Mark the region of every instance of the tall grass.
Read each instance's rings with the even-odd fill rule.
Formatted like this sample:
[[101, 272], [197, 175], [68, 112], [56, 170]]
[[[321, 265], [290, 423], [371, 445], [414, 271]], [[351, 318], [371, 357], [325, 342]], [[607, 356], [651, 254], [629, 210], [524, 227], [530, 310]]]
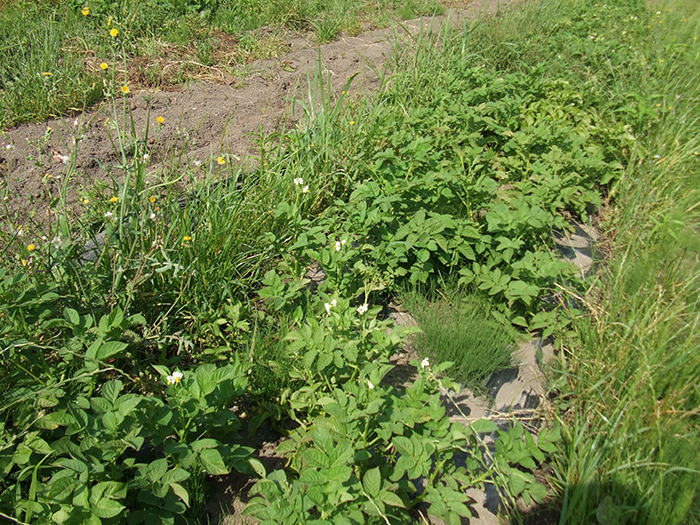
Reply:
[[[700, 433], [699, 429], [700, 329], [700, 202], [699, 127], [700, 74], [695, 66], [700, 50], [697, 40], [700, 11], [697, 5], [661, 1], [649, 21], [653, 29], [642, 49], [656, 63], [654, 83], [639, 75], [628, 80], [636, 83], [635, 90], [648, 105], [660, 108], [657, 122], [646, 130], [640, 129], [640, 152], [631, 157], [627, 176], [619, 183], [609, 225], [614, 235], [614, 253], [598, 285], [602, 295], [593, 300], [591, 321], [581, 319], [577, 324], [579, 338], [571, 341], [568, 362], [569, 385], [579, 398], [580, 408], [593, 414], [589, 430], [606, 436], [599, 451], [592, 451], [593, 439], [570, 451], [577, 456], [599, 454], [593, 473], [587, 476], [574, 467], [567, 471], [564, 514], [571, 523], [586, 522], [596, 513], [607, 513], [609, 522], [696, 523], [700, 520]], [[617, 97], [624, 91], [618, 86]]]
[[0, 12], [0, 52], [4, 58], [0, 63], [0, 128], [10, 123], [49, 117], [72, 107], [79, 110], [99, 99], [102, 93], [102, 85], [98, 75], [94, 72], [85, 71], [82, 59], [86, 51], [85, 42], [72, 33], [69, 28], [81, 21], [71, 12], [60, 16], [54, 11], [46, 10], [34, 4], [28, 4], [18, 8], [10, 7]]
[[[599, 137], [618, 124], [628, 125], [633, 146], [610, 154], [625, 164], [625, 174], [607, 195], [609, 203], [601, 219], [610, 254], [584, 300], [589, 312], [572, 318], [574, 333], [558, 335], [565, 354], [554, 381], [565, 438], [555, 464], [562, 523], [691, 523], [700, 519], [697, 494], [700, 488], [699, 384], [700, 184], [700, 73], [697, 69], [699, 8], [691, 3], [664, 2], [650, 12], [640, 0], [611, 0], [597, 2], [545, 0], [504, 12], [496, 20], [417, 37], [412, 52], [397, 53], [398, 75], [385, 79], [385, 91], [371, 104], [336, 111], [323, 78], [311, 84], [303, 108], [308, 119], [304, 132], [284, 134], [277, 143], [261, 142], [260, 169], [250, 176], [222, 181], [214, 175], [180, 204], [132, 180], [114, 184], [115, 203], [94, 194], [96, 227], [58, 221], [45, 236], [62, 236], [58, 243], [4, 237], [15, 248], [3, 252], [4, 264], [43, 284], [16, 296], [9, 280], [5, 316], [27, 312], [25, 325], [6, 328], [18, 346], [31, 337], [49, 309], [54, 315], [66, 306], [81, 312], [109, 312], [116, 304], [143, 315], [147, 324], [140, 336], [126, 334], [140, 353], [134, 367], [156, 362], [172, 365], [190, 359], [226, 359], [234, 350], [243, 351], [258, 368], [252, 372], [254, 391], [269, 398], [286, 385], [281, 343], [287, 319], [270, 316], [257, 304], [261, 277], [280, 262], [293, 241], [357, 183], [380, 176], [376, 154], [416, 137], [389, 135], [400, 115], [423, 112], [425, 100], [451, 100], [450, 72], [457, 66], [485, 68], [496, 74], [521, 70], [571, 83], [582, 103], [601, 118], [590, 122]], [[93, 260], [86, 262], [79, 255], [87, 240], [104, 226], [106, 235]], [[481, 318], [464, 310], [462, 330], [482, 334]], [[307, 195], [293, 181], [299, 177], [310, 187]], [[138, 156], [127, 160], [139, 174]], [[55, 325], [46, 328], [47, 337], [56, 337]], [[456, 158], [460, 156], [459, 144], [452, 144]], [[613, 149], [619, 142], [601, 142]], [[391, 190], [392, 180], [381, 181]]]

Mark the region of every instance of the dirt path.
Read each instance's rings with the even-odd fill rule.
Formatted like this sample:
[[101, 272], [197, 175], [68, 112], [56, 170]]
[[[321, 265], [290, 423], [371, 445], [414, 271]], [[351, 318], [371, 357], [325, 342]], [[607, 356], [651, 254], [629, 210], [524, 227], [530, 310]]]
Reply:
[[[350, 95], [359, 96], [376, 91], [380, 86], [379, 75], [390, 67], [393, 35], [405, 33], [400, 27], [366, 32], [356, 37], [345, 37], [336, 42], [319, 46], [303, 35], [290, 35], [286, 43], [291, 53], [281, 58], [254, 63], [249, 66], [247, 76], [235, 85], [196, 83], [171, 92], [151, 92], [132, 90], [127, 100], [137, 139], [144, 140], [150, 103], [150, 129], [146, 145], [149, 158], [147, 173], [156, 178], [186, 173], [196, 176], [205, 174], [211, 160], [221, 155], [227, 160], [225, 170], [250, 165], [256, 152], [251, 134], [270, 133], [282, 127], [293, 128], [301, 115], [290, 113], [291, 101], [306, 95], [306, 81], [319, 69], [319, 53], [323, 74], [331, 77], [333, 93], [340, 93], [348, 78], [357, 73]], [[0, 214], [16, 222], [44, 219], [50, 200], [56, 198], [69, 168], [69, 157], [76, 155], [76, 169], [69, 185], [67, 204], [79, 214], [84, 206], [81, 200], [88, 190], [110, 182], [110, 174], [119, 179], [120, 171], [114, 168], [121, 160], [115, 149], [114, 112], [108, 103], [76, 116], [20, 126], [0, 135], [0, 195], [3, 205]], [[466, 9], [450, 10], [448, 15], [453, 22], [496, 13], [500, 0], [474, 0]], [[428, 27], [437, 27], [444, 17], [413, 20], [402, 24], [412, 35]], [[121, 121], [123, 106], [117, 109], [116, 121]], [[156, 122], [157, 117], [163, 117], [163, 125]]]

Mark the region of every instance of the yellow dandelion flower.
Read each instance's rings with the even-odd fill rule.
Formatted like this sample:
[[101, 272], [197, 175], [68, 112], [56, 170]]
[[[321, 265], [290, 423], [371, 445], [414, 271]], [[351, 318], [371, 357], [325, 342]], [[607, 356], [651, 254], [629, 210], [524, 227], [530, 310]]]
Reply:
[[116, 38], [117, 37], [119, 32], [116, 28], [113, 28], [110, 30], [110, 34], [111, 36]]
[[28, 262], [27, 259], [22, 259], [21, 262], [23, 266], [27, 266]]
[[220, 165], [224, 165], [226, 162], [226, 160], [221, 156], [220, 155], [217, 159], [217, 163]]
[[151, 196], [149, 199], [150, 202], [153, 203], [156, 201], [156, 197], [155, 196]]
[[187, 235], [183, 237], [183, 241], [188, 242], [192, 240], [192, 237], [188, 235]]
[[352, 125], [350, 126], [355, 125], [355, 121], [350, 121], [349, 124]]
[[114, 197], [110, 198], [109, 202], [113, 203], [117, 203], [119, 199], [118, 198], [117, 196], [112, 196]]
[[102, 62], [100, 65], [100, 68], [103, 70], [107, 70], [109, 66], [106, 62]]
[[123, 85], [121, 89], [122, 93], [125, 94], [125, 95], [130, 93], [130, 89], [129, 89], [128, 85]]
[[83, 7], [81, 11], [82, 15], [84, 16], [88, 16], [90, 12], [89, 8], [87, 7]]
[[164, 124], [164, 119], [165, 121], [164, 117], [160, 116], [158, 116], [157, 119], [156, 119], [159, 124]]
[[89, 204], [89, 199], [87, 198], [85, 198], [82, 200], [83, 204], [87, 204], [85, 205]]
[[342, 91], [341, 94], [341, 95], [345, 95], [346, 93], [346, 91]]
[[48, 76], [52, 76], [52, 73], [50, 72], [43, 72], [42, 75], [48, 77]]
[[35, 244], [32, 243], [27, 246], [27, 250], [31, 252], [32, 251], [36, 249], [36, 248]]

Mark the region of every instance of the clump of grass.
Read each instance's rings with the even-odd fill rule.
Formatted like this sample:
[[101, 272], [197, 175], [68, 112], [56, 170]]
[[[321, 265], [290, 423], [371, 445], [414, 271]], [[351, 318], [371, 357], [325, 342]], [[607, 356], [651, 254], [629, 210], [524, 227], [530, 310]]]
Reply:
[[292, 362], [287, 347], [287, 343], [284, 339], [285, 333], [276, 325], [268, 324], [261, 324], [259, 331], [251, 341], [250, 353], [251, 365], [251, 375], [249, 387], [250, 394], [257, 399], [265, 401], [272, 401], [286, 388], [290, 386], [291, 382], [289, 371]]
[[414, 341], [415, 348], [421, 356], [428, 356], [436, 362], [454, 362], [449, 374], [456, 379], [473, 388], [481, 389], [493, 373], [509, 368], [512, 364], [512, 354], [516, 347], [517, 334], [513, 328], [497, 321], [490, 313], [490, 303], [478, 295], [451, 290], [446, 293], [434, 292], [427, 294], [414, 290], [400, 296], [400, 302], [416, 319], [423, 333], [417, 335]]
[[58, 16], [56, 12], [47, 10], [33, 4], [24, 4], [20, 7], [10, 6], [0, 12], [0, 52], [4, 58], [0, 63], [0, 127], [28, 120], [43, 119], [64, 113], [71, 108], [83, 108], [102, 97], [102, 85], [98, 73], [85, 70], [78, 40], [72, 38], [70, 27], [76, 23], [75, 16]]

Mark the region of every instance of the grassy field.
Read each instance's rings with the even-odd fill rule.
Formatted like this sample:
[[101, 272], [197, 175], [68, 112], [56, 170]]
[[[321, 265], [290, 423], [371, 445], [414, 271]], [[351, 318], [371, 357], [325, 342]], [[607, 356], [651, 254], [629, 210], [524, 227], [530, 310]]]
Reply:
[[[546, 0], [503, 11], [499, 17], [416, 37], [410, 53], [397, 48], [396, 69], [379, 94], [344, 105], [318, 76], [308, 89], [322, 95], [320, 105], [308, 104], [302, 128], [265, 142], [259, 169], [234, 183], [219, 183], [213, 173], [183, 201], [165, 180], [157, 192], [144, 184], [144, 158], [121, 151], [126, 174], [110, 194], [87, 195], [97, 206], [91, 217], [73, 222], [61, 190], [45, 232], [26, 232], [9, 223], [2, 226], [0, 280], [0, 368], [5, 386], [0, 402], [0, 514], [17, 523], [206, 523], [207, 479], [234, 471], [257, 478], [246, 513], [269, 523], [412, 523], [429, 514], [453, 523], [470, 514], [463, 488], [495, 482], [515, 520], [518, 499], [558, 509], [561, 523], [698, 523], [700, 519], [699, 392], [700, 123], [700, 8], [692, 1]], [[44, 49], [4, 39], [26, 54], [22, 62], [1, 72], [5, 124], [37, 118], [102, 97], [101, 87], [91, 85], [108, 50], [127, 76], [146, 43], [186, 30], [243, 32], [265, 23], [312, 24], [350, 31], [351, 25], [387, 7], [373, 4], [359, 15], [339, 4], [290, 7], [216, 3], [168, 5], [181, 24], [171, 28], [145, 13], [151, 4], [98, 5], [59, 7], [15, 2], [3, 7], [0, 34], [45, 42]], [[504, 433], [486, 419], [467, 427], [449, 422], [439, 396], [452, 386], [449, 358], [456, 377], [476, 384], [492, 371], [507, 366], [515, 333], [553, 336], [560, 356], [549, 372], [554, 406], [536, 443], [518, 424]], [[393, 367], [389, 359], [415, 330], [393, 328], [380, 314], [387, 303], [402, 294], [424, 328], [415, 384], [404, 391], [383, 380]], [[569, 227], [570, 219], [597, 224], [604, 238], [596, 274], [585, 281], [557, 256], [552, 233]], [[288, 460], [284, 468], [265, 468], [245, 439], [263, 425], [288, 437], [276, 450]], [[49, 92], [45, 113], [28, 111], [27, 93], [43, 101]], [[500, 432], [500, 444], [491, 453], [480, 438], [484, 432]], [[326, 273], [323, 283], [310, 283], [306, 271], [316, 264]], [[544, 486], [533, 474], [545, 462], [554, 470]], [[129, 144], [129, 130], [120, 129], [114, 143]], [[23, 23], [35, 25], [21, 33], [9, 29]], [[66, 53], [57, 71], [53, 53]], [[97, 70], [85, 71], [92, 52]], [[435, 6], [411, 5], [412, 14]], [[454, 328], [450, 341], [445, 342], [445, 325]], [[82, 39], [66, 39], [67, 27]], [[412, 482], [426, 480], [422, 492]]]

